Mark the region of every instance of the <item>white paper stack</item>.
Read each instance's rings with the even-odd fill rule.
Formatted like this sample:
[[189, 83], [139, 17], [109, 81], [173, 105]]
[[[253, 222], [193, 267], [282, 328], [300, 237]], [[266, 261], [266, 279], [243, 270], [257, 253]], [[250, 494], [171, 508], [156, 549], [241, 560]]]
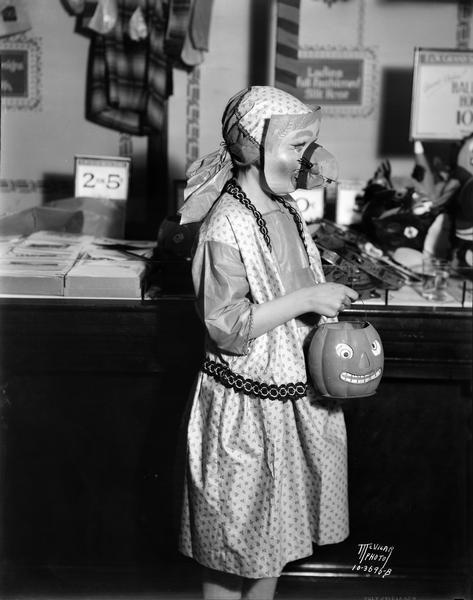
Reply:
[[10, 295], [45, 295], [62, 296], [64, 291], [64, 286], [65, 276], [74, 263], [73, 261], [59, 261], [52, 259], [33, 258], [13, 260], [5, 260], [4, 258], [0, 260], [0, 293]]
[[151, 257], [156, 242], [117, 240], [106, 238], [95, 238], [86, 248], [83, 255], [70, 270], [67, 274], [65, 281], [64, 295], [70, 297], [106, 297], [139, 299], [142, 294], [142, 287], [147, 268], [147, 263], [146, 259]]
[[38, 231], [26, 237], [22, 237], [6, 240], [1, 244], [0, 259], [0, 293], [11, 295], [44, 295], [63, 296], [65, 276], [83, 251], [84, 246], [90, 242], [91, 237], [74, 234], [66, 234], [54, 232]]
[[59, 232], [39, 231], [31, 234], [16, 241], [12, 246], [10, 254], [16, 257], [37, 258], [51, 257], [68, 260], [77, 258], [91, 242], [93, 240], [92, 236]]
[[58, 232], [39, 231], [27, 236], [12, 236], [0, 238], [0, 294], [15, 295], [43, 295], [77, 297], [87, 297], [140, 298], [148, 259], [152, 256], [156, 241], [139, 241], [104, 238], [95, 238], [89, 235], [74, 234]]

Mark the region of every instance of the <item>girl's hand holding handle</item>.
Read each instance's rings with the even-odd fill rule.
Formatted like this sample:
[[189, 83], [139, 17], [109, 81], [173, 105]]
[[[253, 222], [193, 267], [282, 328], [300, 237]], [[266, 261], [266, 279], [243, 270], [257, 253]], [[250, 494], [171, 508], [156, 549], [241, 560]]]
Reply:
[[314, 312], [325, 317], [334, 317], [340, 312], [350, 307], [352, 302], [358, 299], [358, 292], [342, 284], [332, 283], [321, 283], [316, 285], [299, 289], [284, 296], [279, 297], [261, 304], [253, 304], [253, 320], [251, 332], [251, 337], [258, 337], [273, 328], [286, 322], [290, 319], [309, 312]]
[[352, 302], [357, 300], [359, 295], [355, 290], [342, 284], [334, 283], [322, 283], [308, 288], [304, 288], [306, 307], [307, 305], [307, 312], [314, 312], [327, 317], [335, 317], [340, 312], [350, 307]]

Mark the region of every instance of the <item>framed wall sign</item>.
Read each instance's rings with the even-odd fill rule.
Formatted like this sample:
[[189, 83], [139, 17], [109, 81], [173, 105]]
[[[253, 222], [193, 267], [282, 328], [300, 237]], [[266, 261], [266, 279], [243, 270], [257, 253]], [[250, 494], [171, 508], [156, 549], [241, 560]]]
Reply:
[[297, 74], [294, 95], [307, 104], [323, 106], [324, 114], [343, 116], [368, 116], [372, 111], [374, 106], [376, 75], [376, 56], [373, 50], [368, 48], [341, 48], [301, 47], [298, 52], [297, 61], [294, 66]]
[[460, 140], [473, 132], [473, 50], [419, 48], [414, 49], [414, 73], [411, 112], [410, 134], [411, 140]]
[[128, 195], [131, 159], [128, 157], [115, 157], [84, 155], [75, 155], [75, 197], [89, 197], [104, 198], [120, 200], [126, 200]]
[[7, 41], [0, 40], [1, 93], [2, 107], [7, 109], [36, 110], [41, 110], [41, 95], [40, 91], [41, 75], [41, 47], [39, 38], [24, 38], [11, 38]]

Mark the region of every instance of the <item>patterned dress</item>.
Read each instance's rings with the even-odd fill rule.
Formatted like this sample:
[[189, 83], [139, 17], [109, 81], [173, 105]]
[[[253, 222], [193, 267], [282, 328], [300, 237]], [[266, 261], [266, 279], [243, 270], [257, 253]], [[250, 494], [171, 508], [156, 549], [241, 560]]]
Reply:
[[301, 238], [293, 218], [285, 206], [275, 203], [275, 209], [263, 216], [269, 235], [269, 244], [251, 211], [232, 195], [225, 193], [216, 204], [202, 226], [193, 265], [194, 283], [198, 299], [198, 310], [207, 327], [207, 355], [203, 370], [198, 375], [189, 413], [184, 494], [179, 545], [181, 552], [210, 568], [250, 578], [279, 576], [285, 564], [313, 554], [312, 544], [328, 544], [343, 541], [348, 535], [348, 519], [345, 422], [340, 406], [320, 403], [307, 380], [303, 347], [312, 328], [304, 318], [294, 319], [251, 341], [251, 304], [267, 301], [301, 287], [323, 281], [319, 254], [305, 226]]

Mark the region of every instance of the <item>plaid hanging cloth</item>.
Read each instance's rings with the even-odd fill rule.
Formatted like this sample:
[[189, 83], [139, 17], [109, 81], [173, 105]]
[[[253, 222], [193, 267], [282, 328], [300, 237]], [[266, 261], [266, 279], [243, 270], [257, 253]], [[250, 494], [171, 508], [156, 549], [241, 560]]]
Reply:
[[[165, 103], [172, 91], [172, 67], [163, 50], [166, 25], [164, 0], [117, 0], [118, 17], [114, 29], [105, 35], [94, 34], [90, 45], [87, 102], [87, 119], [95, 123], [118, 131], [136, 135], [146, 135], [162, 131], [165, 111]], [[148, 35], [145, 39], [132, 40], [129, 34], [129, 22], [139, 4], [148, 28]]]

